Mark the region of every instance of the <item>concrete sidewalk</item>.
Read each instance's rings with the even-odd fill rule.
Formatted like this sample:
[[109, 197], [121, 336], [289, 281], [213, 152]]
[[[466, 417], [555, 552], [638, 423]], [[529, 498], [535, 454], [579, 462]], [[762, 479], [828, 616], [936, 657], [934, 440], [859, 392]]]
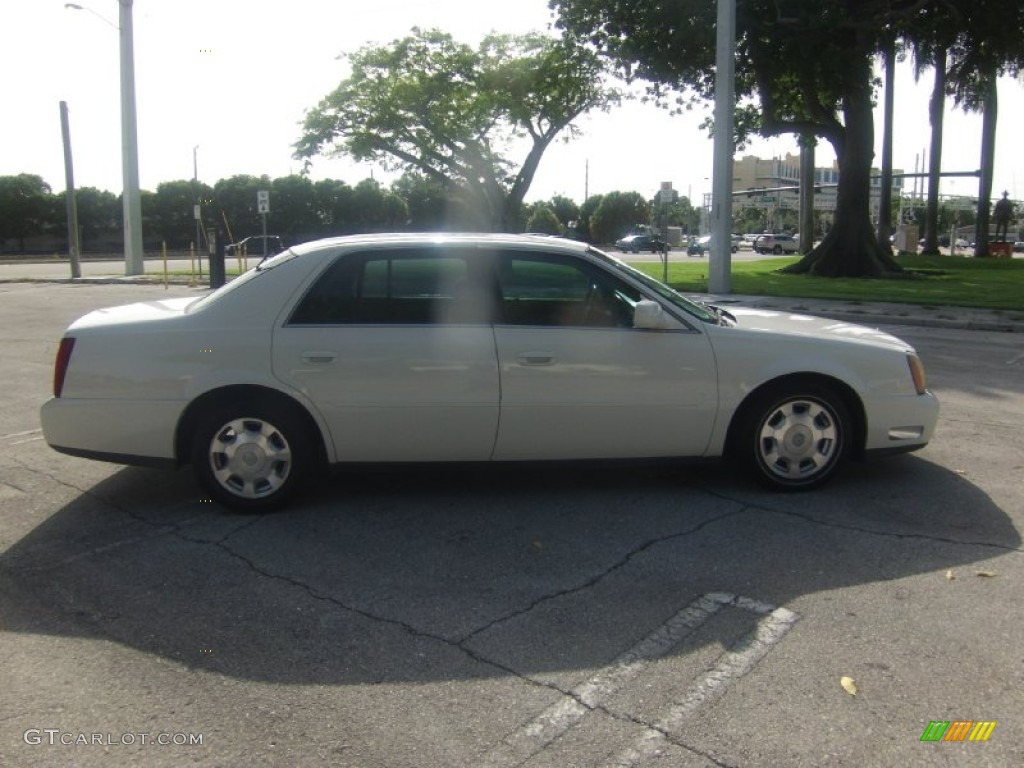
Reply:
[[821, 316], [870, 326], [888, 324], [1019, 333], [1024, 333], [1024, 310], [991, 310], [966, 307], [928, 306], [899, 303], [742, 295], [734, 294], [725, 295], [687, 294], [690, 298], [720, 305], [725, 308], [732, 304]]

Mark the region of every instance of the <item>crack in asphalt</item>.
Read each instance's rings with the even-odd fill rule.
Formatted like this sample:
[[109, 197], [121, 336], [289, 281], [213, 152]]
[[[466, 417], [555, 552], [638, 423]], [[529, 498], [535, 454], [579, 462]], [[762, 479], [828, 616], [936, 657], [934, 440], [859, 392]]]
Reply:
[[634, 547], [618, 560], [580, 584], [542, 595], [523, 607], [496, 619], [472, 631], [458, 640], [459, 644], [469, 642], [479, 635], [501, 624], [531, 612], [544, 603], [587, 590], [595, 586], [613, 573], [625, 567], [635, 558], [657, 545], [676, 539], [690, 536], [717, 522], [744, 513], [742, 509], [719, 514], [685, 530], [650, 539]]
[[989, 548], [1000, 550], [1004, 552], [1018, 554], [1024, 553], [1024, 546], [1014, 546], [988, 541], [976, 541], [952, 538], [933, 534], [887, 531], [822, 520], [810, 514], [784, 509], [776, 508], [769, 505], [744, 501], [708, 487], [702, 488], [707, 494], [719, 499], [741, 505], [740, 513], [751, 511], [774, 514], [795, 518], [818, 526], [868, 535], [899, 539], [924, 540], [938, 543]]
[[[688, 537], [724, 520], [746, 514], [774, 514], [797, 519], [808, 524], [871, 536], [883, 536], [888, 538], [926, 540], [944, 544], [984, 547], [1018, 554], [1022, 548], [981, 541], [966, 541], [928, 534], [893, 532], [822, 520], [813, 515], [742, 500], [707, 486], [696, 489], [712, 497], [737, 505], [735, 509], [718, 514], [685, 529], [641, 542], [605, 568], [576, 584], [541, 595], [527, 604], [494, 619], [455, 639], [422, 629], [408, 622], [352, 605], [298, 578], [268, 570], [250, 557], [231, 546], [230, 540], [238, 534], [261, 524], [267, 515], [252, 516], [215, 539], [190, 535], [186, 526], [205, 515], [198, 515], [176, 523], [156, 522], [112, 500], [15, 459], [18, 466], [89, 498], [153, 529], [156, 536], [169, 535], [187, 543], [215, 547], [259, 576], [295, 587], [314, 600], [328, 604], [372, 622], [396, 627], [412, 637], [430, 641], [458, 651], [474, 662], [533, 686], [551, 691], [574, 701], [589, 711], [595, 711], [615, 720], [648, 729], [661, 735], [666, 742], [724, 768], [733, 767], [662, 728], [637, 716], [611, 709], [603, 704], [588, 704], [578, 694], [555, 683], [534, 678], [471, 647], [472, 641], [489, 631], [533, 611], [543, 604], [589, 590], [658, 545]], [[56, 568], [78, 559], [107, 552], [114, 548], [149, 538], [145, 536], [137, 536], [79, 553], [47, 567]], [[107, 635], [101, 617], [79, 616]]]

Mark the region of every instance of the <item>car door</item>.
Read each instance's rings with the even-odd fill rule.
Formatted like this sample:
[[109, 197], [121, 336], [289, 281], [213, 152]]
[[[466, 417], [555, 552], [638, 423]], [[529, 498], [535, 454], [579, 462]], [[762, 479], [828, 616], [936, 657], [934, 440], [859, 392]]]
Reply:
[[639, 290], [596, 264], [570, 255], [512, 251], [499, 255], [497, 273], [501, 296], [501, 312], [494, 328], [501, 374], [501, 417], [494, 457], [499, 460], [700, 456], [705, 452], [714, 423], [717, 400], [717, 374], [709, 340], [697, 327], [670, 331], [641, 330], [632, 328], [632, 306], [643, 296]]
[[344, 254], [321, 273], [274, 336], [273, 361], [275, 376], [311, 397], [329, 426], [338, 461], [488, 460], [497, 431], [499, 380], [489, 306], [483, 301], [472, 252], [449, 250], [439, 245]]

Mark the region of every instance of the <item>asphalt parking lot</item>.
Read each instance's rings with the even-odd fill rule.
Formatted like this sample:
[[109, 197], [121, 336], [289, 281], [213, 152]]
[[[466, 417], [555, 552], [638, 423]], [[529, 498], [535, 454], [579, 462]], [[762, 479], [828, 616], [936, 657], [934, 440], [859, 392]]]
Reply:
[[[188, 471], [166, 472], [91, 462], [54, 453], [40, 437], [37, 410], [49, 393], [53, 357], [64, 326], [90, 308], [195, 292], [183, 286], [0, 284], [0, 350], [5, 403], [0, 423], [0, 765], [295, 766], [903, 766], [1024, 764], [1024, 567], [1020, 532], [1024, 523], [1024, 343], [1020, 334], [900, 326], [888, 329], [917, 345], [944, 408], [934, 443], [916, 454], [849, 466], [830, 486], [811, 494], [771, 494], [735, 478], [727, 467], [616, 466], [447, 468], [336, 474], [315, 485], [285, 514], [241, 517], [204, 502]], [[995, 722], [986, 741], [921, 741], [931, 722]]]

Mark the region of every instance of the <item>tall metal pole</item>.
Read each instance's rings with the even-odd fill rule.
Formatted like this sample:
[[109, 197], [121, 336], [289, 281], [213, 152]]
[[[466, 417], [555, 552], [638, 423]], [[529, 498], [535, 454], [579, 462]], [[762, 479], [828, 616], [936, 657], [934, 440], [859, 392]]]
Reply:
[[138, 153], [133, 44], [132, 0], [119, 0], [120, 69], [122, 144], [123, 198], [125, 275], [144, 274], [144, 258], [141, 217], [141, 198], [139, 185]]
[[198, 181], [197, 151], [200, 145], [195, 145], [193, 149], [194, 182], [193, 189], [195, 200], [194, 208], [195, 230], [195, 246], [197, 253], [201, 246], [200, 242], [201, 232], [201, 202]]
[[66, 183], [66, 201], [68, 236], [68, 243], [71, 275], [72, 279], [81, 277], [80, 260], [80, 245], [76, 198], [73, 174], [73, 164], [71, 148], [69, 123], [67, 103], [61, 100], [60, 108]]
[[814, 223], [814, 200], [815, 192], [814, 188], [815, 172], [815, 138], [810, 135], [803, 135], [800, 141], [799, 227], [800, 235], [798, 246], [800, 253], [806, 254], [812, 250], [815, 232]]
[[716, 80], [715, 85], [714, 142], [711, 224], [711, 254], [709, 268], [709, 292], [730, 294], [732, 197], [733, 132], [735, 48], [736, 0], [717, 0]]

